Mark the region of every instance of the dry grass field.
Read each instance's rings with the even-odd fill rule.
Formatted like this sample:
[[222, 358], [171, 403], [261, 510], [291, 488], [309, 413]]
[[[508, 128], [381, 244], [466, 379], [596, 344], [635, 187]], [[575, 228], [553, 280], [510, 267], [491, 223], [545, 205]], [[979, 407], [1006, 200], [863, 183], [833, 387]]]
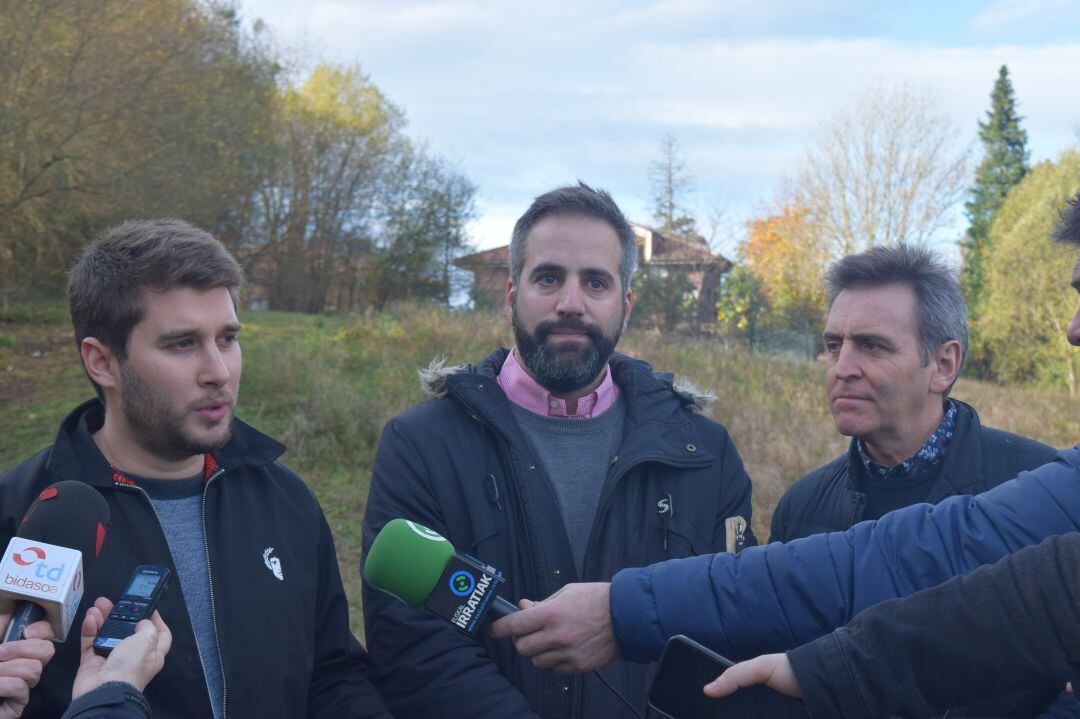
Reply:
[[[406, 307], [390, 313], [334, 318], [271, 312], [242, 312], [245, 363], [238, 416], [290, 446], [284, 461], [306, 478], [319, 496], [336, 537], [342, 572], [354, 608], [354, 628], [360, 633], [358, 568], [360, 529], [375, 448], [383, 422], [410, 405], [423, 400], [415, 372], [439, 354], [453, 363], [476, 361], [497, 345], [509, 345], [512, 335], [501, 318], [429, 307]], [[631, 330], [618, 347], [716, 394], [711, 416], [728, 426], [754, 484], [754, 530], [764, 540], [773, 508], [785, 488], [800, 475], [841, 453], [848, 442], [836, 434], [825, 403], [822, 365], [724, 350], [718, 341]], [[0, 322], [0, 468], [6, 468], [50, 443], [59, 421], [76, 404], [92, 392], [78, 364], [63, 308], [47, 308]], [[1062, 447], [1080, 441], [1080, 417], [1065, 394], [961, 380], [953, 394], [978, 408], [984, 422]]]

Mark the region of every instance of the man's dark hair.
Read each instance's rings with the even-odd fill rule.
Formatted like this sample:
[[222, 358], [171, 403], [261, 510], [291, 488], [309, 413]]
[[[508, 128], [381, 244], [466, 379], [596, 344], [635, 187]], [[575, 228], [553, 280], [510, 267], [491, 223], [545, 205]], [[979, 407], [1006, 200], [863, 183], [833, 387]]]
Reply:
[[69, 274], [67, 293], [77, 346], [88, 336], [98, 339], [122, 360], [126, 358], [127, 344], [133, 328], [143, 319], [145, 312], [144, 291], [165, 292], [180, 287], [207, 290], [220, 287], [228, 289], [235, 304], [238, 291], [243, 283], [243, 272], [238, 263], [218, 240], [201, 229], [179, 219], [127, 221], [108, 229], [88, 246]]
[[1080, 245], [1080, 190], [1076, 196], [1067, 202], [1065, 208], [1061, 210], [1059, 219], [1052, 234], [1053, 241], [1061, 243], [1076, 245]]
[[858, 254], [846, 256], [829, 267], [824, 279], [830, 311], [837, 296], [844, 290], [869, 288], [893, 284], [905, 284], [913, 289], [916, 301], [915, 311], [921, 358], [924, 365], [928, 364], [934, 352], [944, 343], [951, 340], [958, 340], [962, 346], [961, 367], [968, 351], [968, 337], [966, 305], [955, 274], [934, 252], [924, 247], [901, 244], [894, 247], [879, 246]]
[[628, 291], [637, 260], [637, 249], [634, 233], [623, 214], [607, 191], [595, 189], [580, 181], [577, 185], [564, 186], [550, 191], [536, 198], [527, 210], [517, 221], [513, 230], [509, 253], [510, 263], [510, 278], [517, 286], [524, 266], [526, 238], [537, 222], [549, 216], [582, 216], [604, 221], [614, 229], [619, 239], [622, 250], [619, 272], [623, 292]]

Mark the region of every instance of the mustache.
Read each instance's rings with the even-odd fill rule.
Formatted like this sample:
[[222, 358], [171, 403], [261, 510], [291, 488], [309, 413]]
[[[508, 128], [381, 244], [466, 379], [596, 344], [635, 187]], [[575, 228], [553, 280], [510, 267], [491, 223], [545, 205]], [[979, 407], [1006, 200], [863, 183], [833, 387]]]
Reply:
[[539, 323], [535, 330], [535, 335], [540, 342], [545, 342], [552, 333], [558, 331], [566, 331], [579, 332], [584, 334], [594, 341], [603, 336], [599, 327], [586, 322], [578, 317], [565, 317], [555, 320], [550, 320]]
[[227, 405], [231, 407], [235, 407], [235, 399], [229, 392], [221, 392], [193, 403], [190, 408], [194, 411], [198, 411], [210, 407], [220, 405]]

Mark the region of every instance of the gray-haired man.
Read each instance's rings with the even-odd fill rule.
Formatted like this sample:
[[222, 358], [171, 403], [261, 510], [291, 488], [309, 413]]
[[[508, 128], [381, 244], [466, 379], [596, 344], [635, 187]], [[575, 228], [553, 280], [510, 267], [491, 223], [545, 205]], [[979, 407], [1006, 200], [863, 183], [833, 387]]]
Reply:
[[[961, 369], [968, 346], [965, 302], [952, 272], [929, 249], [904, 246], [878, 247], [837, 261], [826, 274], [829, 308], [823, 335], [827, 362], [826, 377], [829, 406], [839, 433], [852, 437], [848, 452], [796, 481], [782, 497], [773, 516], [771, 541], [788, 541], [818, 533], [845, 530], [863, 520], [876, 519], [893, 510], [923, 502], [935, 503], [956, 494], [977, 494], [1051, 460], [1056, 450], [1039, 442], [982, 425], [974, 407], [947, 396]], [[1013, 699], [971, 706], [970, 713], [977, 716], [1010, 707]]]

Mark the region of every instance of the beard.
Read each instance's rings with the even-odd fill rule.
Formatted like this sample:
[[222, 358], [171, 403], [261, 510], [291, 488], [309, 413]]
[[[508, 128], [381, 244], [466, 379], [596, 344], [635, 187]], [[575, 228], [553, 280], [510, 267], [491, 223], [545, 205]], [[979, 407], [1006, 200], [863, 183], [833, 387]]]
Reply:
[[151, 388], [127, 362], [120, 362], [120, 370], [123, 386], [121, 397], [121, 409], [138, 445], [159, 458], [171, 461], [180, 461], [195, 455], [215, 451], [225, 446], [231, 435], [232, 409], [235, 405], [235, 398], [229, 398], [227, 391], [206, 398], [225, 402], [231, 409], [221, 421], [226, 426], [219, 436], [200, 437], [187, 428], [184, 421], [188, 414], [197, 411], [197, 402], [181, 413], [170, 407], [165, 397]]
[[[538, 383], [550, 392], [557, 394], [566, 394], [587, 386], [600, 375], [620, 338], [625, 309], [613, 334], [609, 337], [596, 325], [588, 324], [576, 316], [540, 322], [532, 332], [519, 321], [515, 305], [512, 310], [512, 325], [518, 351], [523, 363], [531, 372]], [[589, 342], [583, 347], [573, 342], [557, 349], [550, 347], [547, 341], [555, 330], [566, 330], [583, 333]]]

